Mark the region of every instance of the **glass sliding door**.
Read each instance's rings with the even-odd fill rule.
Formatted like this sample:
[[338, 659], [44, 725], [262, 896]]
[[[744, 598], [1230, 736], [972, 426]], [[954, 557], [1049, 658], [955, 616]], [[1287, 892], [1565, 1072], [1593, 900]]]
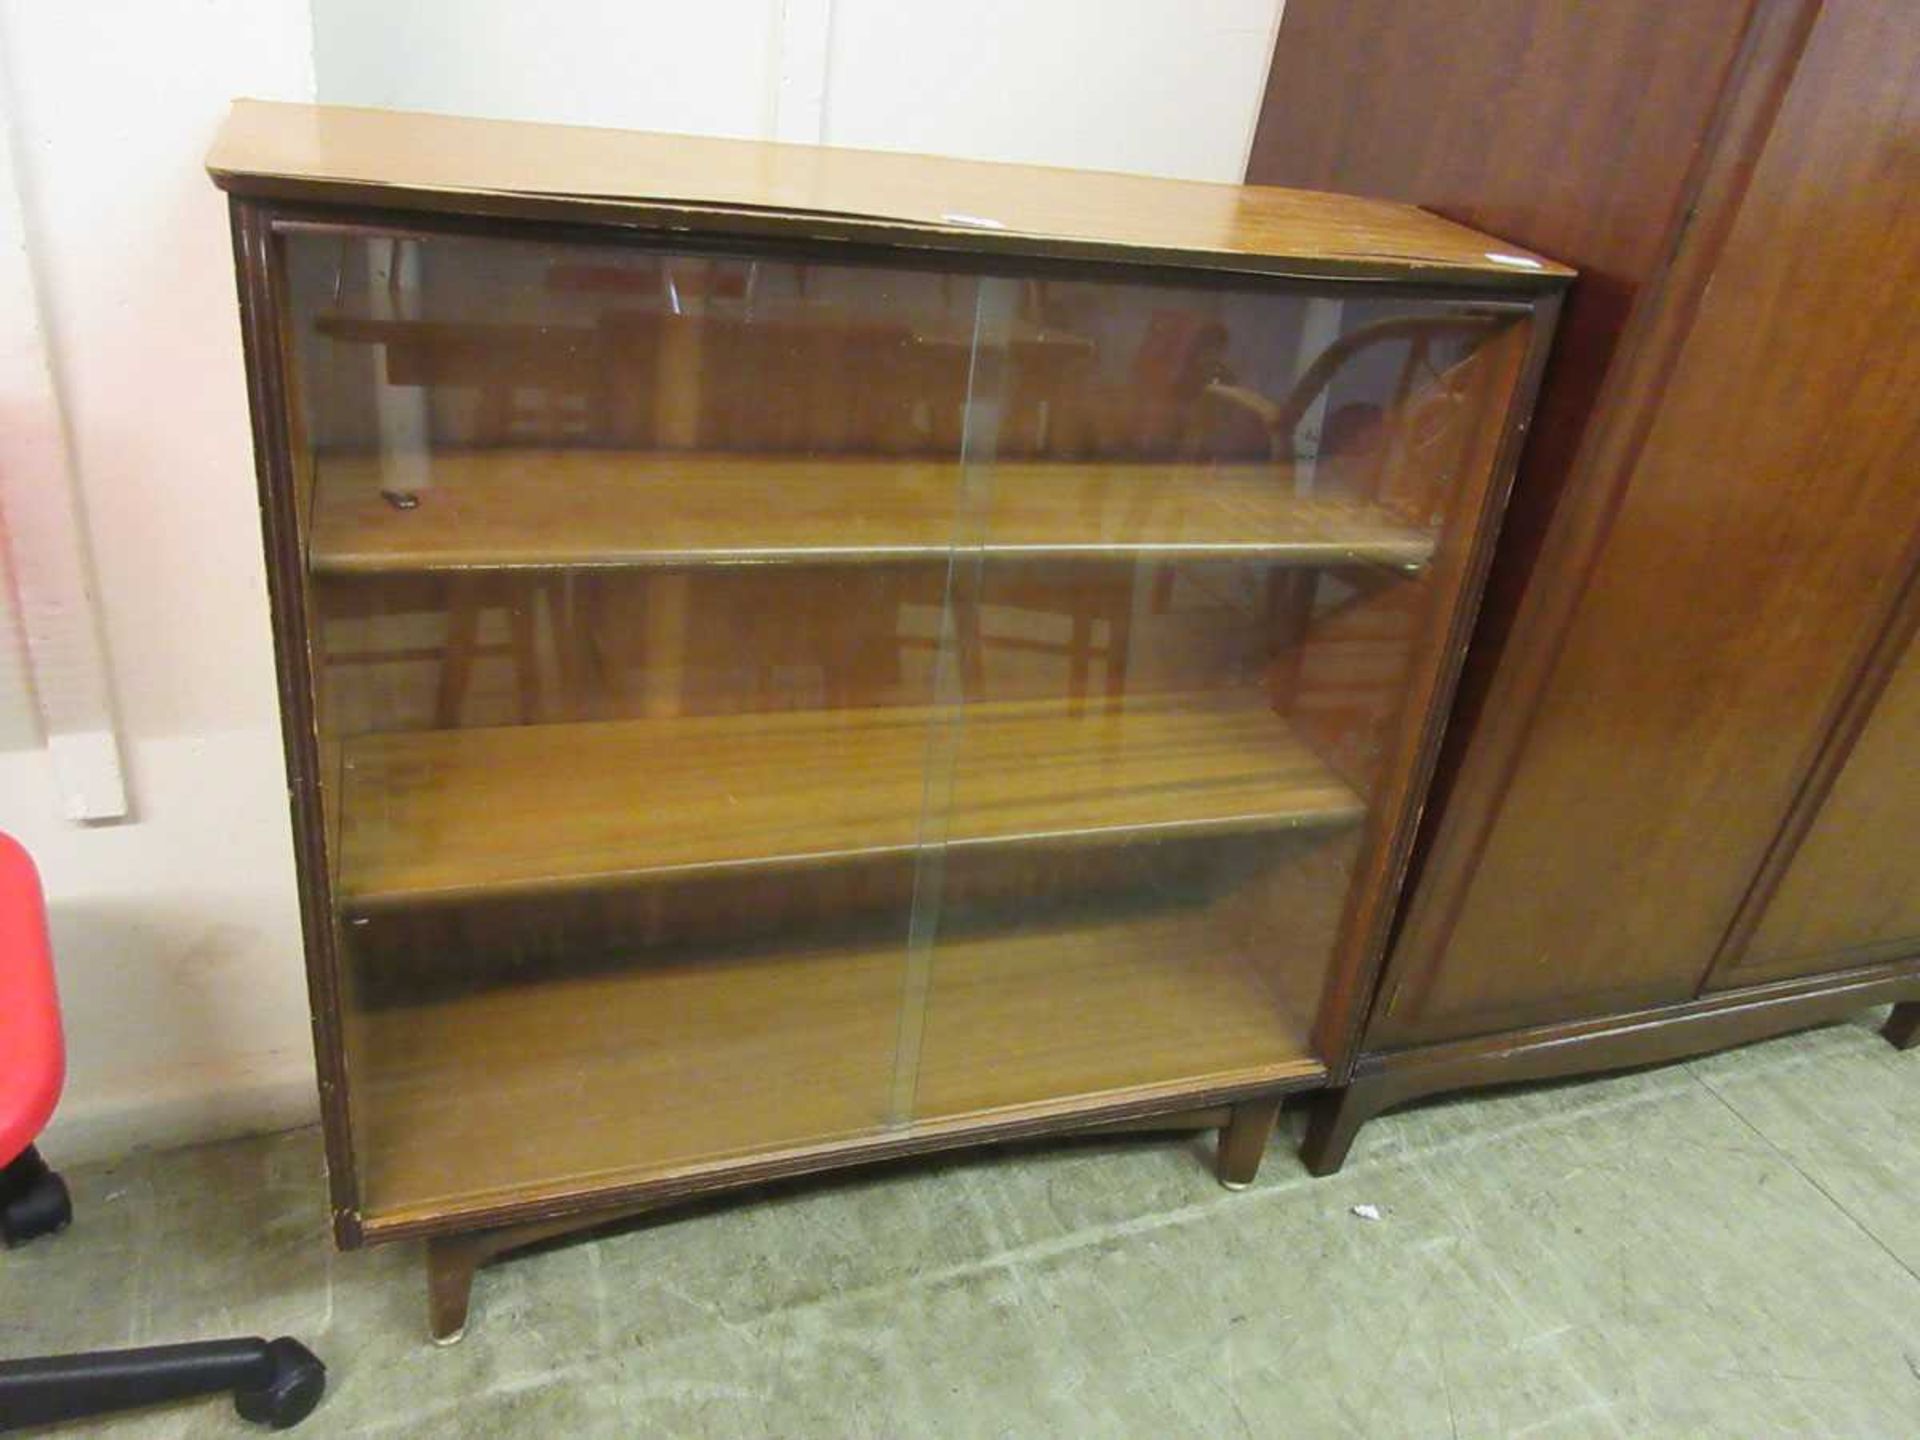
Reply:
[[1390, 758], [1425, 705], [1417, 679], [1449, 614], [1448, 531], [1472, 526], [1455, 501], [1480, 494], [1526, 327], [1474, 305], [1395, 298], [1335, 300], [1297, 289], [1029, 281], [983, 318], [974, 374], [998, 378], [997, 393], [974, 396], [967, 436], [951, 604], [958, 705], [935, 784], [945, 845], [923, 855], [919, 927], [933, 935], [911, 1115], [922, 1121], [1056, 1104], [1061, 1096], [1128, 1098], [1296, 1079], [1320, 1063], [1313, 1035], [1329, 973], [1353, 922], [1355, 879], [1394, 821]]
[[559, 1196], [994, 1114], [1283, 1085], [1320, 1073], [1315, 1021], [1391, 825], [1472, 519], [1504, 417], [1524, 326], [1475, 304], [1283, 285], [1074, 278], [627, 245], [295, 224], [281, 236], [297, 479], [348, 1083], [365, 1212], [375, 1224]]
[[977, 282], [959, 275], [653, 250], [319, 228], [286, 238], [306, 555], [338, 934], [347, 990], [347, 1062], [366, 1208], [382, 1218], [656, 1177], [716, 1160], [879, 1133], [891, 1126], [910, 922], [958, 487]]

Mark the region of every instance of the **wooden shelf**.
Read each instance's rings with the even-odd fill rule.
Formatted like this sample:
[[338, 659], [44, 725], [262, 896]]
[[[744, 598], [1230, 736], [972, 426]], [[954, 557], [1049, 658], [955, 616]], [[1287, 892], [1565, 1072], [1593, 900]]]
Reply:
[[352, 1021], [354, 1100], [369, 1230], [459, 1211], [657, 1179], [743, 1159], [868, 1138], [877, 1141], [1040, 1105], [1058, 1109], [1165, 1088], [1299, 1082], [1322, 1073], [1303, 1040], [1305, 1019], [1287, 1012], [1248, 958], [1234, 953], [1204, 909], [975, 935], [937, 943], [913, 1124], [890, 1125], [906, 951], [904, 941], [643, 964], [614, 973], [527, 983], [366, 1013]]
[[356, 1017], [349, 1030], [368, 1220], [602, 1183], [707, 1156], [748, 1153], [768, 1145], [843, 1138], [878, 1129], [885, 1121], [902, 990], [900, 955], [874, 948], [729, 958], [502, 987], [440, 1001], [378, 1009]]
[[[350, 909], [586, 888], [639, 879], [832, 861], [912, 851], [922, 845], [931, 727], [955, 724], [951, 713], [924, 706], [379, 734], [347, 740], [342, 762], [338, 899]], [[943, 841], [954, 846], [1086, 841], [1160, 833], [1218, 833], [1346, 823], [1358, 818], [1364, 805], [1255, 695], [1140, 696], [1116, 710], [1051, 701], [978, 703], [963, 709]]]
[[1313, 952], [1287, 957], [1251, 931], [1263, 954], [1242, 951], [1248, 933], [1207, 908], [1150, 912], [1136, 910], [1088, 919], [1027, 922], [1020, 929], [935, 940], [913, 1112], [923, 1122], [1015, 1109], [1043, 1100], [1210, 1079], [1216, 1083], [1291, 1078], [1316, 1069], [1307, 1039], [1312, 1013], [1295, 1012], [1279, 995], [1284, 988], [1318, 997], [1318, 974], [1286, 987], [1259, 967], [1310, 961]]
[[961, 541], [994, 557], [1240, 558], [1299, 565], [1359, 561], [1416, 569], [1432, 556], [1433, 538], [1372, 506], [1295, 495], [1290, 470], [1280, 465], [1012, 462], [992, 466], [983, 513], [962, 515], [961, 471], [957, 463], [864, 457], [820, 458], [590, 450], [497, 450], [433, 453], [430, 487], [406, 490], [418, 503], [402, 509], [382, 493], [400, 485], [374, 456], [321, 456], [308, 558], [316, 573], [386, 573], [478, 568], [555, 569], [923, 560], [942, 558]]
[[[435, 303], [419, 314], [394, 314], [385, 294], [377, 301], [346, 299], [313, 315], [314, 331], [337, 342], [400, 347], [502, 343], [526, 338], [550, 346], [586, 348], [595, 341], [607, 316], [721, 326], [836, 327], [840, 333], [882, 334], [920, 345], [971, 348], [977, 338], [969, 316], [901, 310], [894, 304], [869, 310], [828, 300], [755, 298], [749, 308], [743, 297], [711, 296], [702, 310], [690, 314], [674, 310], [661, 280], [642, 271], [627, 271], [629, 279], [654, 278], [656, 290], [613, 294], [547, 288], [531, 290], [507, 275], [490, 292], [466, 295], [460, 304]], [[1013, 316], [1006, 326], [1005, 341], [1029, 350], [1053, 348], [1089, 354], [1094, 346], [1087, 337]]]

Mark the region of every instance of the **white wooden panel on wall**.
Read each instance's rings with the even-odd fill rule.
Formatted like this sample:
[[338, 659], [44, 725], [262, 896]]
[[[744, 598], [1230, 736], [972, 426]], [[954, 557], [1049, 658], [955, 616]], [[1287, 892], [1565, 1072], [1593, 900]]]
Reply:
[[35, 749], [40, 745], [42, 728], [36, 712], [25, 651], [24, 633], [14, 600], [15, 589], [4, 545], [0, 543], [0, 754]]
[[769, 138], [790, 143], [819, 144], [824, 138], [832, 17], [835, 0], [776, 0], [779, 10], [775, 39], [776, 55], [775, 92]]
[[0, 79], [0, 457], [0, 541], [14, 633], [4, 637], [10, 652], [4, 677], [17, 689], [4, 706], [18, 718], [28, 696], [38, 712], [38, 730], [52, 762], [60, 804], [67, 819], [81, 821], [117, 820], [128, 811], [120, 750], [90, 566], [86, 552], [64, 415], [48, 356], [18, 174], [9, 93]]

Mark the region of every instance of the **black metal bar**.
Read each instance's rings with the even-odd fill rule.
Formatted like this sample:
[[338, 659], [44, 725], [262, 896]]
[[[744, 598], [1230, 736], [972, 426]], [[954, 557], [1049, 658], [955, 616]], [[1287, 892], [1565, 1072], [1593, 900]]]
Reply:
[[313, 1410], [324, 1389], [324, 1366], [310, 1351], [289, 1337], [268, 1341], [257, 1337], [0, 1362], [0, 1429], [40, 1425], [229, 1391], [241, 1417], [277, 1428], [293, 1425]]

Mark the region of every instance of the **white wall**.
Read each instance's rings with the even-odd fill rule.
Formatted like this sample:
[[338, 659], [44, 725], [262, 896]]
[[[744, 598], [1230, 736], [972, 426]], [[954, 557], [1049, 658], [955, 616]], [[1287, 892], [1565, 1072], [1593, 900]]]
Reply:
[[205, 147], [230, 97], [312, 98], [351, 103], [902, 149], [1232, 180], [1242, 171], [1281, 0], [978, 0], [940, 7], [885, 0], [706, 0], [699, 5], [603, 0], [419, 0], [88, 0], [0, 0], [0, 111], [11, 130], [22, 201], [6, 232], [24, 235], [67, 424], [122, 734], [133, 813], [124, 823], [83, 828], [66, 820], [23, 693], [16, 636], [0, 604], [0, 822], [36, 853], [47, 885], [70, 1044], [70, 1085], [48, 1142], [66, 1158], [301, 1121], [314, 1112], [312, 1073], [225, 205], [200, 170]]
[[21, 729], [17, 692], [0, 743], [0, 824], [36, 853], [47, 889], [69, 1040], [69, 1090], [48, 1142], [66, 1157], [300, 1119], [313, 1110], [311, 1067], [230, 251], [223, 203], [199, 163], [231, 96], [311, 97], [310, 31], [306, 0], [134, 0], [76, 5], [0, 0], [0, 98], [12, 131], [24, 229], [66, 415], [123, 734], [134, 813], [123, 823], [85, 828], [64, 819], [46, 756]]
[[1234, 181], [1243, 174], [1282, 0], [968, 0], [965, 4], [901, 0], [709, 0], [697, 5], [627, 0], [418, 0], [402, 7], [382, 0], [313, 0], [316, 79], [322, 101], [753, 138], [770, 138]]
[[777, 0], [423, 0], [313, 0], [314, 65], [319, 97], [323, 102], [629, 128], [649, 128], [738, 137], [759, 135], [770, 122]]
[[965, 3], [917, 4], [886, 0], [832, 0], [823, 141], [827, 143], [1224, 181], [1242, 178], [1279, 20], [1281, 0], [969, 0]]

